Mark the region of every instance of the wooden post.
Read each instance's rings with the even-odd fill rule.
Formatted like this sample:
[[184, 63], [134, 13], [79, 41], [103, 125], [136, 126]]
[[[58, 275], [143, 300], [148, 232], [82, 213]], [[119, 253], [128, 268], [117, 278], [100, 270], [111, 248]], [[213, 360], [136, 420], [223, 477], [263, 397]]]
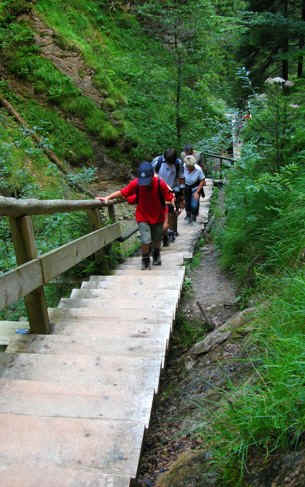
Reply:
[[[109, 272], [111, 268], [110, 257], [112, 246], [111, 242], [109, 245], [105, 246], [103, 251], [105, 259], [104, 260], [104, 272], [109, 273]], [[108, 217], [111, 223], [115, 223], [116, 221], [115, 207], [113, 203], [107, 207], [108, 213]]]
[[[21, 265], [33, 259], [37, 258], [37, 251], [35, 243], [31, 217], [26, 216], [16, 218], [10, 217], [10, 224], [16, 255], [17, 264]], [[25, 304], [27, 309], [29, 320], [31, 333], [42, 334], [50, 334], [50, 326], [43, 286], [35, 290], [25, 297]]]
[[93, 230], [96, 230], [100, 228], [101, 226], [101, 217], [98, 209], [90, 209], [88, 210], [87, 211], [89, 220]]
[[203, 153], [201, 153], [202, 158], [202, 162], [203, 170], [205, 174], [206, 179], [209, 175], [209, 173], [207, 163], [207, 159], [205, 154]]
[[113, 204], [108, 206], [108, 214], [109, 218], [111, 221], [111, 223], [115, 223], [116, 221], [115, 209]]
[[[102, 223], [101, 215], [98, 209], [90, 209], [88, 210], [87, 211], [89, 220], [93, 230], [96, 230], [102, 227]], [[94, 258], [96, 262], [97, 263], [101, 263], [102, 260], [104, 255], [104, 250], [100, 250], [94, 254]]]

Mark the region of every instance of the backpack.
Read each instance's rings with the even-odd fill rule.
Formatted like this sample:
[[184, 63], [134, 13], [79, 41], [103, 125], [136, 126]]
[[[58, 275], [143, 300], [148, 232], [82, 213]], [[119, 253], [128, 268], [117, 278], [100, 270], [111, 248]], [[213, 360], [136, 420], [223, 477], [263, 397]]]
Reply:
[[[158, 159], [158, 161], [154, 169], [157, 174], [159, 173], [161, 166], [164, 163], [166, 163], [166, 161], [163, 156], [159, 156]], [[176, 159], [175, 163], [176, 175], [176, 179], [177, 179], [179, 174], [180, 168], [180, 162], [179, 164], [178, 159]]]
[[[165, 201], [161, 188], [160, 179], [158, 176], [158, 189], [161, 205], [164, 209], [166, 205], [165, 202]], [[136, 198], [134, 204], [138, 204], [139, 200], [139, 186], [137, 183], [136, 194]]]

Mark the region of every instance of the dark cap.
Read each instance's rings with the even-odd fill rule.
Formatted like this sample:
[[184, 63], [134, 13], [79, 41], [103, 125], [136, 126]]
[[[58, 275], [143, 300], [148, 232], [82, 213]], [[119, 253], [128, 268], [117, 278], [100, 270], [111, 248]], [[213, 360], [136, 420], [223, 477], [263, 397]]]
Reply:
[[150, 185], [151, 182], [153, 177], [154, 173], [153, 167], [151, 163], [146, 161], [142, 161], [144, 162], [141, 162], [138, 168], [138, 184], [141, 186], [145, 186]]
[[184, 149], [185, 153], [189, 154], [193, 152], [193, 146], [189, 144], [188, 144], [184, 146]]

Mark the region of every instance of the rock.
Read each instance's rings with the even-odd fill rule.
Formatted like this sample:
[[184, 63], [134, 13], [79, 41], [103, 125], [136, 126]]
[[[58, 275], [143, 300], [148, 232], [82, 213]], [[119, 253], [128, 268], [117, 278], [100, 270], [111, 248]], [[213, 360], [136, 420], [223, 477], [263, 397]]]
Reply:
[[195, 344], [190, 350], [190, 354], [195, 356], [206, 353], [213, 349], [217, 345], [225, 341], [231, 334], [233, 330], [243, 325], [248, 322], [252, 318], [253, 314], [256, 310], [256, 308], [248, 308], [244, 310], [235, 314], [220, 327], [215, 330], [211, 333], [203, 340]]
[[179, 455], [176, 461], [170, 467], [169, 471], [160, 476], [157, 481], [156, 487], [184, 487], [194, 485], [199, 486], [212, 487], [216, 486], [217, 478], [217, 474], [214, 469], [213, 464], [205, 452], [196, 450], [196, 451], [189, 450]]
[[185, 363], [184, 363], [186, 370], [191, 370], [194, 366], [196, 362], [191, 356], [189, 356], [185, 359]]

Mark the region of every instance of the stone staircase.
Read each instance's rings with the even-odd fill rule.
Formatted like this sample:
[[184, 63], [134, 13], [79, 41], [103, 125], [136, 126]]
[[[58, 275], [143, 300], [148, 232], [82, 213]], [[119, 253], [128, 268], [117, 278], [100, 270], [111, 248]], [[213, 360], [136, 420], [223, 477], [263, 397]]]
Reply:
[[[140, 257], [130, 258], [110, 276], [93, 276], [78, 289], [73, 290], [70, 298], [61, 300], [58, 307], [49, 311], [55, 329], [52, 335], [18, 335], [10, 334], [6, 351], [0, 354], [0, 471], [1, 487], [129, 487], [132, 479], [136, 478], [144, 433], [149, 424], [154, 397], [158, 390], [160, 375], [165, 359], [185, 274], [184, 259], [191, 258], [194, 245], [207, 219], [209, 196], [201, 204], [199, 223], [187, 225], [180, 216], [179, 227], [180, 235], [174, 244], [162, 251], [162, 266], [145, 271], [139, 271]], [[19, 327], [27, 327], [26, 322]]]

